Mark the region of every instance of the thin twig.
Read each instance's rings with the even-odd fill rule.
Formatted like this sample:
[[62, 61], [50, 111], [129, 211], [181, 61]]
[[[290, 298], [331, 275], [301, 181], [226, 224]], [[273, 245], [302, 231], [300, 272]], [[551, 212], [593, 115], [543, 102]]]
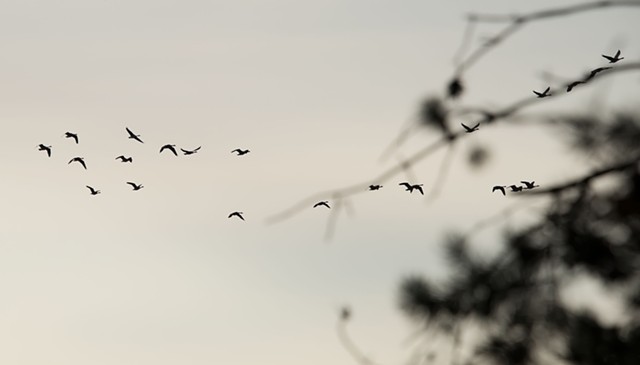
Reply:
[[[503, 23], [509, 23], [505, 28], [492, 37], [480, 47], [475, 49], [468, 57], [458, 64], [454, 75], [459, 75], [468, 69], [485, 55], [499, 44], [515, 33], [528, 23], [540, 20], [560, 17], [602, 8], [620, 6], [640, 6], [640, 1], [596, 1], [547, 10], [537, 11], [531, 13], [520, 15], [515, 14], [503, 15], [470, 14], [468, 17], [468, 22]], [[467, 41], [463, 37], [463, 44]]]

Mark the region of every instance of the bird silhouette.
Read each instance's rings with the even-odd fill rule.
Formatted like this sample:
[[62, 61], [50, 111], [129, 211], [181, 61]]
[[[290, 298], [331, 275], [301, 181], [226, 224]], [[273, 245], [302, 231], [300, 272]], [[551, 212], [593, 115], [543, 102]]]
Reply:
[[594, 77], [599, 73], [606, 70], [613, 68], [611, 67], [600, 67], [591, 71], [589, 75], [587, 77], [585, 81], [591, 80]]
[[424, 194], [422, 187], [423, 184], [413, 184], [413, 185], [407, 182], [401, 182], [403, 183], [398, 184], [406, 187], [405, 191], [409, 191], [411, 194], [413, 191], [414, 190], [418, 190], [423, 196]]
[[462, 123], [461, 124], [464, 129], [465, 129], [466, 133], [471, 133], [478, 130], [479, 128], [480, 123], [478, 123], [474, 126], [473, 127], [469, 127]]
[[237, 153], [238, 156], [241, 156], [246, 154], [250, 152], [251, 151], [247, 149], [247, 150], [236, 149], [230, 152], [233, 153]]
[[236, 212], [238, 211], [234, 212], [230, 214], [229, 214], [228, 218], [233, 218], [231, 217], [235, 216], [239, 218], [244, 221], [245, 220], [242, 215], [244, 213], [242, 212]]
[[124, 163], [127, 162], [131, 163], [133, 161], [132, 157], [126, 157], [122, 155], [119, 156], [114, 159], [120, 159], [120, 161]]
[[99, 190], [97, 190], [92, 187], [87, 185], [86, 187], [90, 190], [91, 195], [96, 195], [101, 193], [101, 191]]
[[511, 188], [511, 192], [519, 192], [523, 190], [523, 187], [522, 186], [510, 185], [509, 187]]
[[330, 207], [328, 203], [328, 201], [322, 201], [317, 203], [312, 207], [315, 208], [321, 206], [325, 206], [325, 207], [330, 209]]
[[83, 166], [86, 171], [87, 168], [84, 159], [81, 157], [74, 157], [67, 163], [70, 164], [73, 162], [78, 162]]
[[133, 191], [135, 191], [139, 190], [144, 187], [143, 186], [142, 184], [137, 184], [133, 182], [127, 182], [127, 184], [131, 185], [133, 189]]
[[169, 144], [165, 144], [167, 145], [162, 146], [159, 152], [161, 153], [166, 149], [170, 151], [176, 156], [178, 155], [176, 150], [175, 149], [175, 145]]
[[369, 185], [369, 190], [371, 191], [378, 190], [384, 186], [380, 185]]
[[623, 57], [619, 57], [621, 53], [620, 49], [619, 51], [618, 49], [616, 53], [612, 58], [612, 56], [604, 55], [603, 53], [602, 57], [603, 57], [609, 61], [609, 63], [615, 63], [625, 58]]
[[193, 150], [186, 150], [181, 148], [180, 150], [182, 151], [184, 155], [189, 155], [194, 154], [198, 152], [199, 149], [200, 151], [201, 146], [199, 146], [199, 147]]
[[535, 181], [527, 182], [529, 181], [519, 181], [524, 184], [526, 189], [532, 189], [536, 187], [539, 187], [539, 185], [535, 185]]
[[129, 135], [128, 138], [133, 139], [141, 143], [145, 143], [140, 139], [140, 135], [135, 134], [127, 127], [125, 128]]
[[586, 83], [584, 82], [586, 81], [577, 80], [579, 81], [575, 81], [567, 85], [567, 92], [573, 91], [571, 90], [578, 85]]
[[77, 134], [70, 132], [66, 132], [65, 134], [65, 138], [72, 138], [74, 139], [76, 144], [78, 144], [79, 143], [78, 136]]
[[550, 87], [547, 87], [544, 92], [541, 93], [534, 90], [533, 89], [533, 93], [537, 95], [538, 98], [542, 98], [547, 97], [551, 95], [549, 92], [550, 92]]
[[37, 146], [39, 151], [46, 151], [49, 158], [50, 156], [51, 158], [51, 150], [52, 146], [45, 146], [44, 144], [40, 144]]
[[492, 188], [492, 192], [495, 192], [497, 190], [502, 191], [500, 192], [504, 195], [506, 195], [505, 188], [507, 186], [495, 186]]

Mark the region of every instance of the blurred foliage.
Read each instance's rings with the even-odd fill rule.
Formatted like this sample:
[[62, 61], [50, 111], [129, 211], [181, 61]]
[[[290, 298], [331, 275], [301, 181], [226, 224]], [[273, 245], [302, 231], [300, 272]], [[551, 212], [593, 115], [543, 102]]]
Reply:
[[[400, 305], [407, 315], [424, 323], [427, 329], [449, 337], [454, 348], [465, 347], [472, 352], [464, 359], [454, 356], [462, 364], [546, 364], [550, 363], [631, 365], [640, 363], [640, 163], [632, 168], [611, 172], [607, 187], [593, 186], [587, 182], [552, 195], [550, 205], [537, 222], [517, 231], [504, 234], [502, 251], [494, 257], [481, 257], [473, 252], [468, 236], [451, 236], [445, 239], [445, 257], [452, 271], [447, 281], [437, 282], [416, 276], [405, 279], [400, 286]], [[617, 113], [606, 119], [592, 115], [555, 118], [551, 128], [560, 127], [563, 133], [559, 133], [578, 154], [593, 154], [592, 161], [603, 167], [640, 155], [640, 116], [633, 113]], [[594, 280], [611, 290], [627, 312], [617, 314], [617, 324], [602, 324], [597, 313], [573, 309], [560, 298], [562, 293], [580, 278]], [[431, 100], [425, 112], [432, 124], [447, 122], [436, 100]], [[459, 345], [457, 332], [473, 328], [480, 329], [480, 335]]]

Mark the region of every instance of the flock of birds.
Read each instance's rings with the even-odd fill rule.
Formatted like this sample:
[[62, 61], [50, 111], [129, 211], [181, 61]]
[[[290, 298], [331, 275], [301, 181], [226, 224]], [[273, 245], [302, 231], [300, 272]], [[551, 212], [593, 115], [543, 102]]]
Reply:
[[[497, 185], [492, 187], [492, 192], [500, 191], [505, 197], [508, 187], [511, 193], [515, 193], [540, 187], [535, 185], [535, 181], [523, 181], [519, 182], [524, 186], [515, 184], [507, 185]], [[599, 73], [612, 68], [610, 67], [598, 67], [587, 74], [584, 79], [571, 82], [567, 86], [567, 92], [569, 92], [578, 85], [583, 84], [589, 81]], [[397, 185], [405, 186], [405, 191], [411, 193], [415, 190], [424, 196], [423, 184], [414, 184], [407, 182], [402, 182]], [[621, 51], [618, 49], [614, 56], [602, 55], [611, 65], [625, 59], [621, 55]], [[178, 152], [175, 144], [165, 144], [160, 148], [159, 153], [169, 151], [178, 157]], [[544, 98], [552, 95], [551, 91], [551, 87], [547, 87], [544, 91], [540, 92], [535, 90], [532, 92], [539, 98]], [[470, 127], [461, 122], [461, 125], [467, 134], [479, 131], [480, 123]], [[128, 138], [144, 144], [140, 135], [133, 132], [127, 127]], [[73, 157], [68, 163], [78, 162], [84, 169], [88, 169], [83, 157]], [[51, 158], [52, 150], [52, 146], [47, 146], [43, 144], [39, 144], [37, 148], [41, 151], [46, 151], [47, 155]], [[192, 150], [180, 148], [183, 155], [192, 155], [197, 153], [202, 148], [200, 146]], [[114, 158], [123, 163], [132, 163], [134, 158], [121, 155]], [[125, 183], [130, 185], [133, 191], [137, 191], [143, 188], [144, 185], [129, 181]], [[329, 201], [321, 201], [314, 204], [312, 208], [323, 207], [330, 209]], [[79, 141], [77, 133], [66, 132], [64, 137], [73, 139], [77, 145]], [[251, 150], [238, 148], [231, 151], [239, 156], [246, 155]], [[236, 217], [244, 221], [243, 212], [235, 211], [228, 215], [228, 218]], [[91, 195], [99, 195], [101, 191], [91, 186], [86, 185]], [[373, 184], [368, 187], [368, 191], [375, 191], [380, 189], [384, 186], [377, 184]]]
[[[178, 157], [178, 152], [175, 144], [165, 144], [160, 148], [159, 153], [163, 153], [165, 151], [169, 151]], [[125, 127], [129, 139], [132, 139], [140, 143], [144, 143], [139, 134], [136, 134], [127, 127]], [[45, 151], [48, 157], [52, 157], [52, 151], [53, 147], [50, 145], [40, 144], [37, 146], [39, 151]], [[83, 157], [75, 156], [67, 163], [70, 164], [76, 162], [82, 166], [86, 171], [87, 165]], [[74, 140], [75, 144], [79, 144], [79, 138], [77, 133], [69, 132], [64, 133], [64, 138], [69, 138]], [[180, 151], [185, 155], [192, 155], [197, 153], [201, 149], [201, 145], [196, 148], [191, 150], [180, 148]], [[115, 160], [119, 160], [122, 163], [132, 163], [134, 158], [122, 155], [115, 157]], [[143, 185], [135, 182], [128, 181], [126, 184], [130, 185], [133, 191], [138, 191], [145, 187]], [[90, 195], [94, 195], [102, 194], [100, 190], [86, 184], [86, 187], [89, 191]], [[251, 150], [238, 148], [231, 151], [239, 156], [245, 155]], [[243, 220], [242, 212], [232, 212], [227, 218], [237, 217]]]

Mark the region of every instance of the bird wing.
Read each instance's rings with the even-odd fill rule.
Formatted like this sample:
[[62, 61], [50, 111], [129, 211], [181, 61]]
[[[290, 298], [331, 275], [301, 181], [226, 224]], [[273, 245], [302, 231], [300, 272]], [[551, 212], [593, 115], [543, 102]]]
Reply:
[[534, 90], [533, 89], [533, 93], [539, 97], [543, 96], [541, 95], [543, 94], [538, 92]]
[[47, 150], [48, 157], [51, 157], [51, 148], [46, 148], [46, 152]]
[[117, 157], [116, 156], [115, 160], [120, 159], [124, 159], [124, 156], [122, 155]]
[[174, 147], [169, 145], [167, 148], [176, 156], [178, 155], [177, 152]]
[[189, 151], [182, 148], [179, 149], [185, 154], [193, 153], [191, 152], [193, 151]]
[[126, 184], [128, 184], [132, 186], [133, 188], [138, 187], [136, 186], [138, 185], [133, 182], [126, 182]]
[[401, 183], [398, 184], [404, 186], [408, 189], [411, 188], [411, 185], [407, 182], [403, 182]]
[[230, 152], [232, 153], [236, 152], [240, 153], [243, 152], [239, 149], [235, 149]]
[[197, 147], [197, 148], [192, 151], [195, 152], [196, 152], [200, 150], [201, 148], [201, 146]]
[[84, 161], [85, 160], [79, 159], [78, 162], [85, 168], [83, 169], [87, 169], [86, 165]]
[[464, 124], [462, 122], [461, 125], [465, 130], [470, 131], [471, 131], [471, 128], [470, 128]]
[[550, 91], [550, 87], [547, 87], [544, 92], [544, 94], [546, 94]]
[[480, 123], [477, 123], [476, 125], [472, 127], [472, 130], [476, 130], [480, 125]]
[[603, 55], [601, 56], [610, 61], [611, 61], [615, 60], [613, 59], [615, 58], [605, 55]]
[[620, 50], [617, 50], [616, 55], [615, 53], [614, 58], [616, 58], [616, 59], [620, 56], [621, 52]]
[[79, 142], [78, 137], [76, 134], [71, 134], [71, 138], [73, 138], [74, 139], [76, 144], [80, 143]]
[[424, 194], [423, 190], [421, 186], [414, 186], [413, 188], [418, 190], [423, 196]]
[[91, 192], [92, 194], [94, 191], [94, 189], [90, 186], [86, 186]]

